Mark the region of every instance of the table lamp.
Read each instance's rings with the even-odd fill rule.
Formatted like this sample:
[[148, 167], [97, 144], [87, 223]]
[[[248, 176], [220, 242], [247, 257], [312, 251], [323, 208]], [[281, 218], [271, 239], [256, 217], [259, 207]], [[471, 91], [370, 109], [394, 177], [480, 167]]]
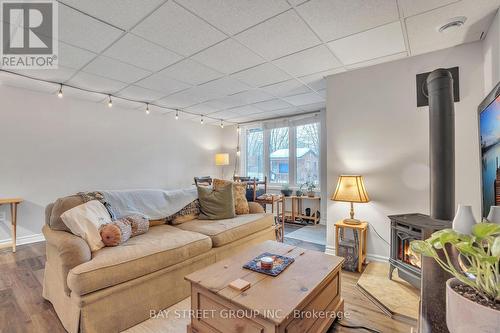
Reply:
[[229, 164], [229, 154], [227, 153], [217, 153], [215, 156], [215, 162], [216, 166], [221, 166], [222, 168], [222, 179], [224, 179], [224, 166], [230, 165]]
[[359, 175], [341, 175], [338, 179], [337, 187], [331, 199], [332, 201], [350, 202], [350, 217], [343, 220], [344, 223], [349, 224], [359, 224], [362, 222], [359, 220], [354, 218], [354, 207], [353, 203], [365, 203], [370, 201], [363, 182], [363, 177]]

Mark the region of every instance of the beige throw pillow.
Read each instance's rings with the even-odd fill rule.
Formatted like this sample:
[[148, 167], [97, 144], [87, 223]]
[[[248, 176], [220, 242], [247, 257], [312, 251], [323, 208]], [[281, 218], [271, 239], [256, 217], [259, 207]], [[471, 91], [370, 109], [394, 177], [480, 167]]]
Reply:
[[213, 179], [213, 186], [216, 190], [222, 186], [229, 184], [233, 184], [233, 195], [235, 206], [235, 213], [238, 215], [249, 214], [249, 207], [248, 202], [246, 198], [246, 184], [242, 183], [227, 181], [229, 180]]
[[232, 218], [235, 216], [235, 212], [233, 194], [233, 189], [232, 184], [227, 184], [229, 185], [219, 187], [217, 190], [209, 187], [197, 186], [199, 203], [200, 203], [200, 211], [199, 220], [216, 220]]
[[62, 220], [72, 233], [84, 239], [88, 244], [92, 252], [98, 250], [104, 247], [99, 230], [101, 226], [111, 222], [111, 218], [105, 206], [100, 202], [96, 200], [93, 200], [68, 210], [61, 215]]

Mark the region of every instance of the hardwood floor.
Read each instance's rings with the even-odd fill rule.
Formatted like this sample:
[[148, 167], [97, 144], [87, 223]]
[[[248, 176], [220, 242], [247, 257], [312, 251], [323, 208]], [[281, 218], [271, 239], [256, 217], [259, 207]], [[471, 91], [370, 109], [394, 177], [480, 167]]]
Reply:
[[[52, 333], [65, 332], [53, 309], [51, 304], [42, 298], [42, 288], [43, 272], [45, 261], [45, 243], [41, 242], [28, 245], [19, 246], [15, 255], [8, 249], [0, 250], [0, 333], [23, 333], [28, 332], [45, 333]], [[412, 329], [408, 325], [396, 321], [389, 318], [357, 290], [356, 283], [361, 274], [342, 272], [342, 294], [344, 298], [346, 318], [340, 323], [353, 326], [360, 325], [369, 327], [384, 333], [410, 333]], [[366, 332], [368, 331], [345, 328], [337, 325], [331, 328], [330, 332]], [[321, 251], [317, 244], [295, 241], [294, 245]]]

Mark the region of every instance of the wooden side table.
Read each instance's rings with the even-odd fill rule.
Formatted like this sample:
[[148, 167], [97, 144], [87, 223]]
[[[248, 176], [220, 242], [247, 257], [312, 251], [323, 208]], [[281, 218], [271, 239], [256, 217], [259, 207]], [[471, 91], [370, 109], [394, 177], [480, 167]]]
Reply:
[[[317, 196], [312, 197], [306, 196], [300, 196], [292, 195], [284, 198], [284, 200], [289, 199], [291, 200], [291, 211], [286, 212], [285, 216], [290, 218], [289, 222], [303, 225], [303, 223], [295, 221], [297, 220], [301, 221], [306, 220], [312, 221], [314, 225], [315, 224], [319, 223], [320, 219], [317, 213], [320, 209], [321, 205], [321, 197]], [[306, 215], [303, 211], [303, 201], [306, 200], [312, 201], [315, 203], [311, 209], [311, 216]]]
[[361, 272], [363, 263], [364, 263], [366, 259], [367, 233], [368, 223], [363, 221], [359, 224], [348, 224], [343, 222], [343, 220], [339, 220], [335, 225], [335, 242], [336, 255], [338, 255], [339, 243], [339, 229], [341, 228], [345, 229], [345, 228], [353, 230], [353, 232], [359, 232], [360, 234], [358, 238], [358, 272]]
[[[274, 214], [276, 210], [275, 225], [276, 225], [277, 235], [278, 241], [283, 242], [284, 240], [284, 227], [285, 219], [284, 210], [285, 212], [284, 204], [284, 200], [282, 195], [270, 194], [265, 194], [256, 198], [254, 201], [264, 206], [264, 210], [266, 211], [266, 205], [271, 205], [271, 213]], [[276, 209], [275, 208], [276, 204]]]
[[10, 204], [11, 216], [12, 238], [12, 251], [16, 253], [16, 238], [17, 216], [17, 206], [24, 200], [20, 198], [0, 198], [0, 206], [6, 204]]

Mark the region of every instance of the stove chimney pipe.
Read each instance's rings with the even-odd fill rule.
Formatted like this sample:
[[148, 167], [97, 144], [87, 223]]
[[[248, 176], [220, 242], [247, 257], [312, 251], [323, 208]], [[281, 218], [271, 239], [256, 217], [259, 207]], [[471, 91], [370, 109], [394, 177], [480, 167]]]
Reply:
[[455, 213], [455, 134], [453, 80], [452, 75], [447, 69], [437, 69], [430, 73], [426, 81], [429, 101], [430, 155], [430, 216], [435, 219], [446, 220], [452, 220]]

